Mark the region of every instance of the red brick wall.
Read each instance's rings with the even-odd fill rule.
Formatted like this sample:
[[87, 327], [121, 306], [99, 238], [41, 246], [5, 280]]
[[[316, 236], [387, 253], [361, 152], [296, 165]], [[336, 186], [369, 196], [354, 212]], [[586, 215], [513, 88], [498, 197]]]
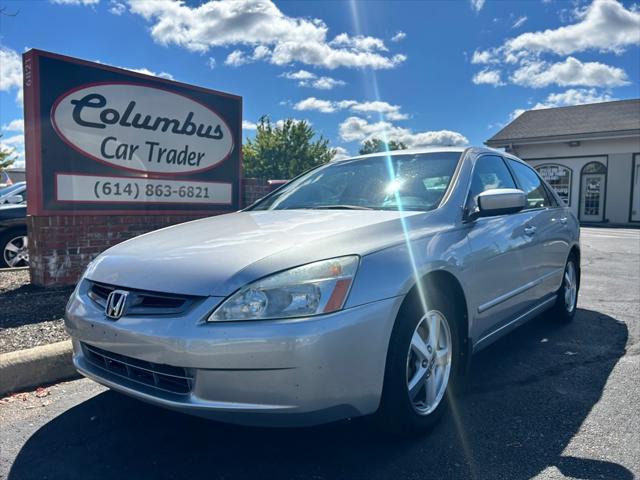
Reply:
[[[100, 253], [108, 248], [125, 240], [153, 230], [203, 217], [207, 215], [149, 215], [145, 216], [131, 215], [65, 215], [61, 216], [27, 216], [29, 243], [31, 283], [42, 286], [54, 286], [71, 285], [76, 282], [88, 263]], [[247, 206], [264, 196], [277, 186], [270, 186], [266, 180], [246, 178], [242, 180], [243, 194], [242, 198], [243, 206]]]
[[243, 178], [241, 182], [243, 207], [248, 206], [266, 195], [278, 186], [271, 186], [267, 180], [254, 178]]
[[147, 216], [115, 215], [79, 215], [77, 216], [31, 216], [27, 218], [28, 227], [31, 283], [42, 286], [55, 286], [70, 285], [76, 282], [88, 263], [100, 253], [110, 247], [125, 240], [153, 230], [199, 218], [204, 216], [151, 215]]

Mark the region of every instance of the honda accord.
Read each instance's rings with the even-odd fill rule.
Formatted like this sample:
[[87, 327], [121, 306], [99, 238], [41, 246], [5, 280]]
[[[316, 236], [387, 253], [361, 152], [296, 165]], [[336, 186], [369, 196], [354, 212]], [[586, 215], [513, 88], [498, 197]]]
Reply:
[[547, 310], [559, 321], [570, 321], [575, 314], [580, 278], [579, 223], [561, 199], [528, 164], [509, 154], [484, 148], [441, 148], [386, 152], [331, 162], [300, 175], [245, 210], [169, 227], [126, 241], [104, 252], [87, 267], [66, 308], [66, 326], [73, 339], [75, 365], [82, 374], [117, 391], [163, 407], [233, 423], [280, 426], [310, 425], [374, 413], [382, 425], [408, 433], [428, 429], [443, 415], [453, 382], [462, 380], [472, 355], [519, 325]]

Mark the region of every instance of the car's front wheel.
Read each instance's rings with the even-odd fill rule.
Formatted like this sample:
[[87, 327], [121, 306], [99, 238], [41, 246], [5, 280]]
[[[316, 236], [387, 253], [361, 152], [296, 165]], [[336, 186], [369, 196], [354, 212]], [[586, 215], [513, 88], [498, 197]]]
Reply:
[[382, 398], [378, 416], [386, 428], [396, 432], [408, 434], [423, 432], [434, 426], [446, 409], [448, 390], [456, 371], [458, 361], [459, 343], [455, 309], [445, 295], [440, 293], [427, 300], [426, 310], [419, 305], [405, 305], [396, 322], [389, 347]]
[[12, 230], [0, 235], [0, 268], [15, 267], [23, 267], [29, 265], [28, 243], [28, 239], [26, 230]]

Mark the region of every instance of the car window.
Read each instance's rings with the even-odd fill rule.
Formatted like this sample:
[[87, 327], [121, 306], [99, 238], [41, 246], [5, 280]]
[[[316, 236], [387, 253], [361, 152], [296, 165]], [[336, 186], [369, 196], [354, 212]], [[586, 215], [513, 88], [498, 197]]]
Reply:
[[509, 163], [513, 170], [520, 185], [521, 189], [525, 192], [526, 196], [527, 208], [542, 208], [551, 206], [545, 187], [541, 179], [533, 169], [520, 162], [509, 159]]
[[402, 210], [427, 211], [436, 208], [442, 199], [449, 185], [460, 157], [461, 152], [436, 152], [421, 154], [392, 154], [367, 158], [333, 162], [314, 170], [294, 180], [270, 196], [252, 206], [251, 210], [357, 208], [384, 210]]
[[470, 190], [470, 199], [475, 202], [478, 195], [484, 191], [492, 189], [511, 188], [516, 188], [516, 185], [510, 172], [501, 157], [494, 155], [486, 155], [479, 158], [476, 162], [474, 169]]

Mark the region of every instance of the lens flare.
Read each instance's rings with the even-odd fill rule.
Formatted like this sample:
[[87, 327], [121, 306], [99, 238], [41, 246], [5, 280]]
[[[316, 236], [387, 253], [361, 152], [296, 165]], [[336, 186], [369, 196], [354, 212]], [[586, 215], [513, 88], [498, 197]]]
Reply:
[[[401, 216], [400, 221], [403, 232], [408, 257], [412, 268], [416, 286], [422, 309], [426, 313], [429, 309], [427, 298], [422, 280], [423, 273], [417, 267], [413, 245], [410, 236], [406, 218]], [[449, 400], [458, 435], [462, 444], [467, 463], [475, 478], [470, 447], [468, 443], [460, 415], [453, 395], [449, 395]], [[374, 101], [382, 101], [376, 74], [374, 70], [363, 70], [363, 89], [365, 93], [372, 92]], [[363, 20], [358, 11], [358, 3], [354, 0], [350, 0], [349, 2], [355, 34], [362, 35], [361, 24]], [[386, 154], [386, 162], [389, 179], [389, 186], [395, 186], [399, 181], [390, 154]], [[399, 189], [399, 184], [397, 188], [392, 188], [389, 194], [394, 196], [395, 202], [399, 211], [404, 211]], [[385, 130], [381, 134], [387, 153], [388, 149], [389, 138]], [[385, 121], [384, 117], [380, 112], [378, 121]]]

